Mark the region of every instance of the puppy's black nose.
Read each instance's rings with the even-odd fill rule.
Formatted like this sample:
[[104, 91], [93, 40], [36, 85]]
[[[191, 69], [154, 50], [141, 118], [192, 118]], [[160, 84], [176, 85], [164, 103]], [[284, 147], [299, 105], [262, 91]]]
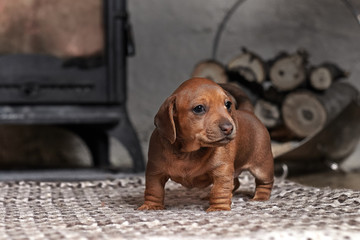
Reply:
[[229, 122], [225, 122], [227, 123], [223, 123], [219, 125], [220, 128], [223, 133], [223, 134], [228, 135], [230, 135], [233, 131], [233, 125]]

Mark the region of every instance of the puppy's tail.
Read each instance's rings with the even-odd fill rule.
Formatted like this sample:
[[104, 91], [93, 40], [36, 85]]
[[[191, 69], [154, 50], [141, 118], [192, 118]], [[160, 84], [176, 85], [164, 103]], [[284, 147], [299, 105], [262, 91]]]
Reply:
[[237, 85], [232, 83], [225, 83], [221, 84], [218, 84], [233, 97], [236, 103], [236, 109], [240, 110], [251, 111], [249, 112], [254, 112], [254, 108], [249, 98], [245, 92]]

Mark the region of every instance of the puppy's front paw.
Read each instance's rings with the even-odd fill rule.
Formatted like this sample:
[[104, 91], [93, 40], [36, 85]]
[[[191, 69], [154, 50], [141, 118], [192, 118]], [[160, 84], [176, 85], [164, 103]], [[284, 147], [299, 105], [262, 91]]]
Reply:
[[154, 205], [144, 204], [137, 209], [138, 210], [143, 210], [141, 211], [148, 210], [164, 210], [164, 206], [162, 205]]
[[265, 201], [269, 200], [269, 197], [253, 197], [253, 198], [249, 200], [251, 201]]
[[211, 206], [205, 211], [207, 212], [222, 211], [230, 211], [231, 209], [231, 207], [229, 206]]

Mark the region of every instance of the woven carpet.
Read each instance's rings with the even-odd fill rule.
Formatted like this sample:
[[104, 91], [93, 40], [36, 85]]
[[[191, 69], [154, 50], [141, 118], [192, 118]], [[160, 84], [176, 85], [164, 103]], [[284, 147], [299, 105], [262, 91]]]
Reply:
[[254, 188], [253, 179], [247, 174], [240, 176], [241, 187], [234, 195], [233, 200], [232, 211], [205, 213], [209, 203], [201, 198], [207, 195], [207, 190], [186, 189], [172, 182], [166, 184], [166, 210], [145, 212], [135, 210], [143, 202], [144, 177], [136, 175], [127, 175], [115, 180], [106, 180], [71, 182], [37, 182], [33, 181], [11, 182], [0, 182], [0, 239], [187, 239], [347, 239], [360, 239], [360, 192], [348, 190], [332, 190], [328, 188], [322, 189], [308, 187], [284, 180], [277, 180], [270, 201], [264, 202], [252, 202], [248, 200]]

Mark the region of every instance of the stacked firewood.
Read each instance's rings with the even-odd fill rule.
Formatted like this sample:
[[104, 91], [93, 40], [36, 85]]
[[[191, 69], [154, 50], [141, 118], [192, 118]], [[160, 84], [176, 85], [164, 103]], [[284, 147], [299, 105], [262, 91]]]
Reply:
[[301, 49], [293, 53], [281, 52], [272, 59], [265, 61], [257, 54], [244, 48], [241, 53], [230, 61], [226, 66], [219, 62], [212, 60], [202, 61], [195, 66], [192, 76], [209, 78], [219, 83], [235, 82], [242, 87], [249, 96], [254, 105], [255, 113], [268, 129], [273, 140], [283, 141], [298, 140], [312, 135], [322, 129], [332, 120], [352, 101], [358, 98], [358, 93], [357, 89], [345, 81], [339, 81], [347, 78], [350, 75], [336, 64], [331, 62], [325, 62], [316, 66], [309, 64], [309, 55], [306, 51]]

